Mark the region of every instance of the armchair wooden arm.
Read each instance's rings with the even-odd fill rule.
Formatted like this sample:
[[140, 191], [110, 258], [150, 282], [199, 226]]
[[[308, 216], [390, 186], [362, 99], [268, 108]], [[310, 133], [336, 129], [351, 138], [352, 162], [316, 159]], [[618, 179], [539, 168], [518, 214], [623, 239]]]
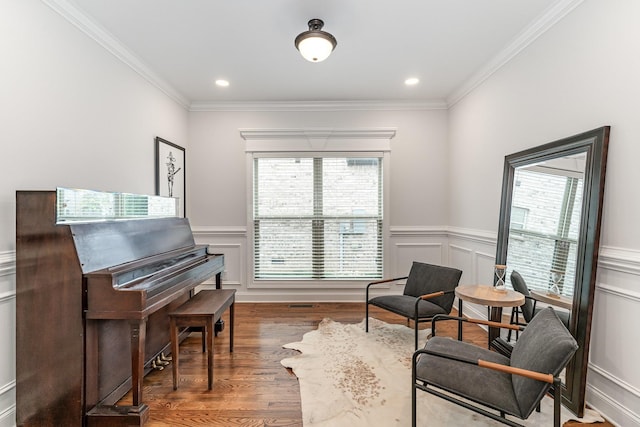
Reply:
[[[415, 301], [415, 315], [414, 320], [417, 322], [419, 310], [419, 305], [420, 301], [429, 299], [445, 295], [446, 294], [454, 293], [454, 289], [449, 291], [440, 291], [427, 294], [417, 297]], [[435, 317], [439, 316], [440, 315], [436, 315]]]
[[[447, 292], [441, 291], [423, 295], [419, 297], [420, 299], [425, 300], [439, 296], [445, 295]], [[451, 291], [450, 291], [447, 293], [451, 293]]]

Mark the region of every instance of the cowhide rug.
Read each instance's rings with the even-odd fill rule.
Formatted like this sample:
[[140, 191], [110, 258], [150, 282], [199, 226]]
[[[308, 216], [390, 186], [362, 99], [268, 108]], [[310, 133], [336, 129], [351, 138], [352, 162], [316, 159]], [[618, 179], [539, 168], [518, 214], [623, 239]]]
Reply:
[[[343, 324], [325, 318], [319, 325], [318, 329], [305, 334], [301, 342], [286, 344], [285, 348], [298, 350], [302, 354], [281, 360], [282, 365], [293, 370], [299, 379], [304, 427], [370, 427], [411, 426], [411, 358], [413, 351], [413, 330], [403, 325], [390, 324], [371, 318], [369, 333], [364, 333], [364, 320], [358, 324]], [[425, 392], [418, 391], [418, 425], [434, 427], [443, 426], [504, 426], [495, 421]], [[528, 426], [553, 426], [553, 399], [544, 397], [541, 413], [534, 412], [524, 424]], [[599, 415], [590, 411], [582, 422], [603, 421]], [[574, 415], [564, 407], [562, 413], [563, 423]], [[426, 340], [423, 334], [421, 341]]]

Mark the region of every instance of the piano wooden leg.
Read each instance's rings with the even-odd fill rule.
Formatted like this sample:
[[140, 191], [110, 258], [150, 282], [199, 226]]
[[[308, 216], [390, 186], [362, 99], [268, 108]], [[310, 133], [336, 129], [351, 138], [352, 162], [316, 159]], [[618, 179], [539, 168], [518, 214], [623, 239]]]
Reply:
[[141, 405], [142, 401], [144, 370], [145, 342], [146, 338], [146, 318], [144, 319], [130, 321], [131, 349], [132, 392], [133, 398], [133, 406], [135, 407]]
[[170, 332], [172, 359], [172, 363], [173, 389], [177, 391], [179, 380], [179, 351], [178, 332], [178, 328], [176, 324], [176, 319], [174, 316], [170, 316]]

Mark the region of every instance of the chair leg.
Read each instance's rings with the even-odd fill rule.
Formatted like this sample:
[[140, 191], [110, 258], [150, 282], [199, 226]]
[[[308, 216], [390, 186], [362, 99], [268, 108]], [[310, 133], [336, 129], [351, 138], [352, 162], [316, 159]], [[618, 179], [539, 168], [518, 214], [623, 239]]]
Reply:
[[419, 333], [418, 325], [419, 325], [417, 321], [416, 320], [414, 325], [415, 333], [415, 350], [419, 349], [418, 348], [418, 331]]
[[417, 407], [416, 397], [417, 399], [416, 392], [417, 394], [416, 385], [416, 376], [415, 355], [412, 364], [412, 427], [416, 427], [417, 423], [417, 410], [416, 405]]
[[561, 393], [561, 382], [559, 377], [555, 377], [554, 380], [554, 387], [553, 385], [554, 391], [554, 427], [560, 427], [561, 425], [560, 421], [562, 396]]
[[365, 332], [368, 332], [369, 322], [369, 305], [368, 300], [365, 305], [366, 306], [365, 311]]
[[[510, 323], [513, 324], [514, 324], [514, 320], [517, 315], [517, 309], [515, 306], [512, 310], [510, 319]], [[510, 342], [511, 340], [512, 331], [510, 328], [507, 335], [507, 342]]]

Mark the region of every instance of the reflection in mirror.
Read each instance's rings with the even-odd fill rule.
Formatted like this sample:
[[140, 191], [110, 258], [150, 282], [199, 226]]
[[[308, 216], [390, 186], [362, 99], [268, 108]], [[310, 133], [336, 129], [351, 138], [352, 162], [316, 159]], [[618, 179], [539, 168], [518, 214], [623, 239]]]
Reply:
[[57, 190], [57, 217], [56, 222], [65, 224], [128, 219], [140, 219], [172, 217], [178, 216], [179, 203], [177, 198], [158, 196], [123, 193], [105, 192], [82, 189], [59, 188]]
[[586, 155], [584, 152], [521, 167], [515, 168], [509, 234], [509, 249], [507, 255], [508, 279], [512, 271], [518, 271], [525, 280], [529, 289], [549, 294], [550, 297], [561, 297], [572, 298], [574, 293], [577, 243], [582, 205], [584, 178], [584, 168]]
[[568, 328], [578, 343], [579, 348], [566, 370], [563, 386], [563, 404], [580, 417], [584, 412], [588, 353], [599, 243], [599, 239], [609, 134], [609, 126], [597, 129], [510, 155], [505, 158], [496, 258], [496, 264], [506, 264], [508, 280], [514, 270], [519, 272], [531, 290], [531, 296], [544, 303], [551, 304], [560, 311], [565, 310]]

